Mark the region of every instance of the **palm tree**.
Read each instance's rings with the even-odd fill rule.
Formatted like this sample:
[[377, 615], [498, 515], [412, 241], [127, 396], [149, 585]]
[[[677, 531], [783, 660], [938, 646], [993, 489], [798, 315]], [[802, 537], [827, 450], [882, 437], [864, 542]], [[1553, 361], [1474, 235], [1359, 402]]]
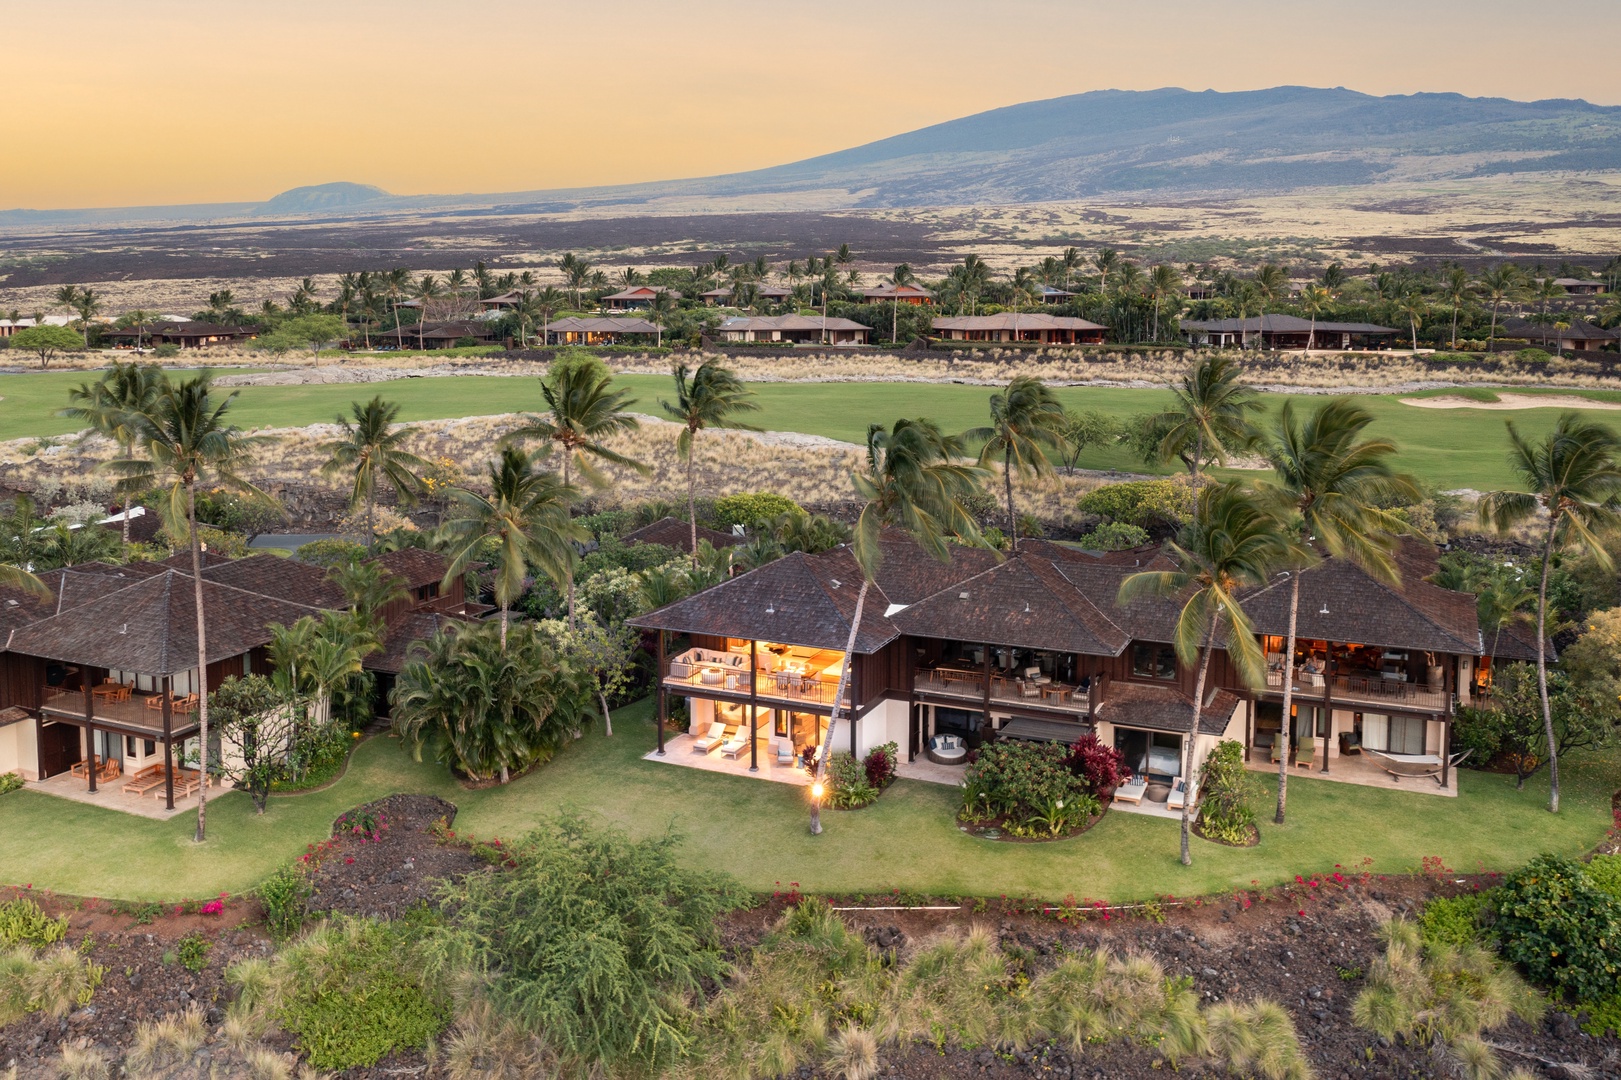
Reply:
[[677, 308], [677, 302], [670, 290], [665, 289], [656, 293], [649, 306], [647, 314], [649, 319], [656, 326], [656, 338], [655, 347], [662, 347], [662, 331]]
[[1159, 341], [1159, 322], [1162, 303], [1172, 296], [1180, 296], [1182, 287], [1182, 279], [1175, 267], [1168, 264], [1156, 264], [1152, 269], [1149, 276], [1149, 285], [1154, 304], [1154, 339]]
[[1615, 502], [1621, 495], [1621, 441], [1608, 427], [1586, 420], [1573, 411], [1561, 415], [1552, 431], [1539, 442], [1527, 441], [1510, 421], [1507, 425], [1511, 447], [1509, 459], [1525, 490], [1499, 490], [1484, 495], [1479, 504], [1479, 520], [1502, 532], [1546, 512], [1536, 623], [1538, 685], [1550, 771], [1550, 812], [1558, 813], [1560, 797], [1557, 750], [1547, 683], [1545, 647], [1548, 584], [1554, 548], [1564, 545], [1586, 551], [1607, 571], [1613, 562], [1601, 539], [1621, 525]]
[[1109, 273], [1120, 264], [1120, 255], [1115, 249], [1104, 248], [1097, 252], [1093, 259], [1094, 266], [1101, 273], [1099, 291], [1104, 293], [1107, 289]]
[[1449, 344], [1451, 348], [1457, 348], [1458, 323], [1461, 309], [1471, 293], [1472, 285], [1468, 271], [1461, 267], [1452, 267], [1443, 278], [1443, 294], [1451, 310], [1452, 326]]
[[[562, 364], [540, 382], [549, 412], [507, 435], [507, 442], [535, 438], [548, 441], [562, 452], [562, 485], [573, 489], [572, 471], [577, 468], [585, 480], [596, 487], [606, 486], [606, 479], [593, 466], [593, 460], [629, 467], [645, 475], [649, 470], [645, 465], [610, 449], [604, 442], [606, 438], [638, 429], [639, 421], [625, 410], [633, 403], [628, 391], [613, 388], [611, 372], [595, 358], [587, 362]], [[575, 627], [574, 582], [570, 563], [566, 586], [570, 629]]]
[[535, 294], [532, 305], [535, 312], [542, 317], [542, 336], [540, 345], [546, 345], [549, 332], [549, 322], [559, 311], [564, 310], [567, 297], [555, 287], [548, 285]]
[[475, 561], [492, 561], [494, 574], [491, 591], [500, 610], [500, 643], [505, 650], [510, 605], [523, 593], [529, 566], [537, 567], [556, 583], [570, 580], [577, 555], [575, 543], [590, 540], [590, 533], [571, 519], [569, 509], [577, 491], [550, 471], [536, 469], [529, 455], [519, 448], [506, 447], [488, 470], [489, 496], [455, 487], [448, 494], [461, 510], [444, 523], [443, 534], [452, 560], [444, 579], [449, 584]]
[[1417, 352], [1417, 331], [1428, 311], [1428, 304], [1421, 290], [1415, 287], [1404, 291], [1395, 302], [1397, 310], [1408, 317], [1410, 322], [1411, 348]]
[[413, 291], [412, 298], [418, 302], [418, 341], [419, 351], [424, 351], [424, 334], [429, 312], [429, 305], [443, 294], [443, 290], [434, 274], [425, 274], [420, 280]]
[[[227, 419], [236, 391], [222, 397], [213, 390], [211, 373], [205, 372], [175, 384], [164, 377], [149, 407], [131, 416], [131, 425], [142, 456], [131, 454], [108, 464], [132, 489], [166, 485], [169, 492], [159, 508], [171, 536], [187, 535], [191, 556], [197, 640], [197, 671], [200, 684], [198, 710], [199, 768], [207, 775], [209, 738], [206, 625], [201, 568], [201, 547], [196, 515], [196, 490], [199, 483], [213, 483], [268, 502], [268, 496], [242, 477], [242, 469], [251, 462], [250, 449], [260, 439], [246, 436]], [[198, 819], [195, 837], [200, 844], [206, 837], [206, 783], [199, 791]]]
[[1503, 303], [1516, 299], [1520, 294], [1523, 284], [1523, 275], [1519, 268], [1511, 263], [1501, 263], [1480, 274], [1480, 286], [1485, 296], [1491, 303], [1492, 316], [1488, 347], [1488, 352], [1494, 343], [1499, 311]]
[[677, 441], [678, 454], [687, 464], [688, 506], [692, 557], [696, 566], [698, 541], [695, 508], [695, 462], [694, 441], [698, 432], [711, 427], [757, 431], [761, 429], [736, 421], [734, 413], [759, 411], [754, 395], [734, 373], [716, 360], [707, 360], [690, 375], [686, 364], [678, 364], [674, 370], [676, 399], [674, 403], [661, 400], [660, 405], [671, 418], [683, 426]]
[[412, 434], [411, 428], [397, 425], [400, 406], [377, 395], [368, 403], [352, 402], [349, 418], [339, 415], [335, 421], [343, 431], [343, 436], [316, 448], [329, 457], [320, 471], [329, 478], [345, 474], [353, 474], [350, 509], [365, 505], [369, 549], [375, 546], [375, 501], [379, 481], [388, 484], [402, 503], [409, 503], [421, 489], [419, 474], [430, 467], [428, 462], [403, 447]]
[[376, 560], [355, 558], [333, 567], [327, 576], [342, 593], [351, 612], [377, 633], [381, 634], [384, 608], [409, 598], [409, 591], [402, 579]]
[[[1400, 577], [1393, 555], [1397, 534], [1405, 530], [1401, 520], [1377, 505], [1387, 500], [1416, 501], [1420, 494], [1413, 480], [1394, 471], [1390, 459], [1397, 449], [1390, 441], [1362, 438], [1373, 414], [1349, 399], [1336, 399], [1321, 406], [1303, 422], [1297, 420], [1292, 403], [1286, 401], [1266, 447], [1278, 495], [1294, 513], [1301, 552], [1309, 556], [1314, 542], [1336, 557], [1349, 559], [1376, 579], [1394, 584]], [[1276, 822], [1283, 825], [1285, 816], [1293, 678], [1285, 676]], [[1301, 565], [1296, 565], [1291, 573], [1288, 627], [1284, 655], [1286, 664], [1292, 664], [1297, 640]]]
[[1259, 304], [1260, 330], [1260, 347], [1264, 349], [1265, 319], [1267, 303], [1278, 302], [1287, 297], [1289, 289], [1288, 267], [1263, 262], [1257, 269], [1253, 282], [1255, 289], [1255, 295]]
[[574, 308], [579, 311], [582, 300], [582, 292], [588, 287], [594, 270], [589, 262], [577, 258], [570, 254], [565, 256], [565, 264], [559, 264], [564, 272], [566, 282], [573, 294]]
[[384, 294], [388, 299], [395, 323], [396, 339], [396, 347], [403, 350], [403, 330], [399, 317], [399, 305], [401, 297], [405, 295], [409, 287], [409, 272], [404, 268], [397, 268], [386, 273], [383, 279]]
[[1008, 535], [1014, 554], [1018, 549], [1018, 532], [1013, 489], [1013, 474], [1050, 476], [1054, 469], [1045, 451], [1051, 450], [1061, 456], [1068, 446], [1066, 414], [1055, 393], [1038, 377], [1022, 375], [1012, 379], [1005, 391], [993, 394], [990, 400], [991, 426], [966, 431], [961, 438], [966, 442], [984, 441], [978, 464], [982, 466], [999, 457], [1002, 464], [1008, 520]]
[[1012, 336], [1014, 341], [1018, 341], [1018, 312], [1021, 301], [1030, 299], [1036, 290], [1038, 283], [1031, 269], [1027, 267], [1019, 267], [1011, 275], [1010, 288], [1013, 310]]
[[[948, 538], [956, 537], [969, 543], [981, 543], [973, 517], [964, 509], [963, 500], [976, 493], [985, 470], [958, 463], [963, 453], [962, 439], [944, 435], [933, 421], [899, 419], [889, 431], [874, 423], [867, 432], [865, 467], [851, 474], [852, 486], [863, 505], [852, 537], [851, 552], [862, 574], [844, 656], [853, 657], [868, 594], [882, 560], [880, 539], [886, 528], [901, 528], [934, 558], [949, 561]], [[834, 742], [835, 731], [854, 665], [847, 661], [842, 668], [831, 709], [827, 733], [812, 771], [812, 782], [818, 784]], [[819, 800], [812, 800], [811, 833], [821, 833]]]
[[92, 289], [86, 288], [79, 292], [73, 304], [73, 308], [79, 316], [85, 347], [88, 348], [88, 332], [91, 319], [100, 312], [102, 305], [101, 299]]
[[135, 329], [137, 333], [136, 348], [137, 353], [142, 352], [143, 338], [148, 328], [160, 318], [159, 313], [143, 309], [132, 309], [118, 319], [118, 324]]
[[892, 326], [891, 343], [895, 342], [898, 335], [898, 309], [899, 305], [898, 288], [911, 283], [915, 279], [912, 269], [909, 264], [903, 263], [895, 266], [892, 273], [891, 282], [897, 291], [892, 297]]
[[1069, 247], [1064, 250], [1060, 260], [1062, 271], [1061, 287], [1068, 290], [1070, 285], [1083, 261], [1082, 257], [1078, 249], [1074, 247]]
[[1250, 417], [1262, 408], [1256, 394], [1241, 381], [1242, 371], [1237, 363], [1223, 355], [1212, 355], [1196, 361], [1178, 383], [1171, 386], [1175, 402], [1174, 407], [1155, 418], [1154, 423], [1162, 432], [1159, 452], [1162, 457], [1178, 457], [1186, 464], [1193, 480], [1200, 480], [1205, 461], [1212, 460], [1225, 465], [1228, 453], [1245, 448], [1253, 442], [1254, 432]]
[[1315, 334], [1315, 323], [1320, 316], [1332, 304], [1332, 296], [1327, 287], [1320, 285], [1309, 285], [1302, 290], [1300, 302], [1302, 307], [1309, 315], [1310, 323], [1304, 354], [1309, 357]]
[[[1198, 664], [1192, 703], [1193, 723], [1184, 741], [1183, 777], [1191, 789], [1195, 776], [1194, 748], [1205, 697], [1211, 651], [1217, 639], [1223, 638], [1228, 657], [1245, 683], [1258, 687], [1264, 680], [1264, 659], [1253, 629], [1238, 600], [1238, 591], [1265, 583], [1275, 567], [1293, 560], [1287, 532], [1264, 500], [1234, 482], [1213, 484], [1200, 492], [1195, 514], [1174, 543], [1167, 543], [1161, 553], [1175, 564], [1174, 570], [1142, 571], [1129, 576], [1122, 582], [1118, 600], [1123, 606], [1141, 597], [1176, 598], [1183, 602], [1173, 633], [1173, 643], [1180, 661]], [[1181, 828], [1181, 863], [1190, 866], [1190, 812], [1194, 798], [1184, 799]]]
[[970, 316], [977, 312], [977, 300], [990, 280], [991, 272], [990, 267], [979, 256], [971, 254], [965, 257], [960, 270], [961, 291], [970, 301]]
[[1490, 651], [1486, 654], [1495, 661], [1502, 631], [1521, 622], [1525, 617], [1526, 610], [1537, 601], [1537, 593], [1526, 584], [1522, 575], [1500, 567], [1482, 579], [1473, 590], [1476, 595], [1478, 620], [1483, 632], [1488, 630], [1492, 633]]
[[[114, 361], [95, 383], [82, 383], [68, 392], [69, 405], [59, 411], [57, 415], [83, 422], [96, 432], [114, 441], [119, 448], [121, 458], [131, 458], [133, 445], [137, 438], [137, 428], [134, 418], [149, 410], [164, 380], [162, 369], [155, 364], [125, 363]], [[130, 523], [128, 497], [130, 492], [126, 490], [122, 531], [124, 545], [129, 545]]]

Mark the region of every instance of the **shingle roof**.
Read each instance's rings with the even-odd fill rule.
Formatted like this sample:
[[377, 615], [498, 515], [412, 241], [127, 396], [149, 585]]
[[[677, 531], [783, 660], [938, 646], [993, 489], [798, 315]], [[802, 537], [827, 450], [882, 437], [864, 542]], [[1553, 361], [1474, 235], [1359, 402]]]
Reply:
[[416, 643], [428, 641], [451, 624], [464, 624], [474, 620], [434, 611], [411, 611], [390, 626], [381, 650], [366, 657], [362, 666], [368, 670], [396, 674], [402, 672], [409, 661], [412, 648]]
[[999, 331], [1069, 330], [1080, 331], [1107, 330], [1105, 326], [1084, 319], [1038, 312], [1004, 313], [979, 316], [959, 316], [943, 317], [932, 320], [932, 327], [937, 330], [987, 331]]
[[[628, 622], [638, 628], [758, 639], [814, 648], [845, 649], [863, 576], [848, 551], [842, 548], [812, 556], [798, 552]], [[869, 589], [855, 652], [873, 654], [900, 634], [884, 613], [891, 605], [880, 587]]]
[[667, 293], [677, 300], [683, 296], [679, 291], [661, 286], [639, 285], [603, 297], [603, 300], [651, 299], [662, 293]]
[[871, 299], [882, 299], [916, 297], [933, 298], [933, 293], [926, 289], [917, 286], [906, 284], [897, 286], [890, 283], [881, 284], [863, 291], [864, 298]]
[[203, 574], [205, 580], [217, 582], [247, 591], [315, 608], [338, 608], [345, 605], [345, 597], [342, 591], [320, 567], [271, 554], [259, 554], [208, 567]]
[[655, 334], [659, 328], [647, 320], [636, 318], [606, 317], [595, 318], [569, 317], [552, 321], [546, 327], [547, 332], [628, 333]]
[[942, 562], [928, 555], [904, 532], [890, 529], [880, 537], [881, 560], [875, 579], [892, 604], [914, 604], [1002, 562], [999, 553], [985, 549], [950, 545], [950, 561]]
[[1396, 334], [1398, 330], [1369, 323], [1347, 323], [1319, 320], [1314, 323], [1310, 320], [1290, 315], [1277, 314], [1256, 317], [1209, 320], [1181, 320], [1180, 328], [1223, 333], [1255, 332], [1276, 333], [1308, 333], [1314, 326], [1317, 331], [1331, 332], [1375, 334]]
[[[17, 630], [10, 638], [9, 651], [84, 665], [133, 671], [156, 676], [176, 673], [197, 666], [195, 587], [190, 576], [170, 569]], [[290, 624], [305, 615], [319, 613], [313, 608], [251, 593], [205, 579], [203, 587], [207, 621], [208, 663], [238, 655], [272, 640], [268, 627], [272, 623]]]
[[[1176, 733], [1188, 733], [1192, 728], [1193, 704], [1191, 699], [1173, 687], [1110, 681], [1096, 712], [1097, 719], [1118, 725]], [[1237, 696], [1226, 690], [1217, 690], [1208, 695], [1199, 717], [1199, 734], [1218, 735], [1225, 730], [1239, 701]]]
[[[824, 319], [820, 316], [807, 316], [796, 314], [786, 314], [775, 316], [735, 316], [723, 320], [717, 328], [721, 331], [808, 330], [821, 331], [824, 327]], [[825, 328], [829, 330], [872, 330], [868, 326], [848, 319], [829, 316], [825, 321]]]
[[422, 548], [402, 548], [376, 556], [375, 561], [392, 573], [405, 579], [409, 589], [442, 582], [451, 562], [442, 554]]
[[1102, 656], [1119, 655], [1131, 638], [1063, 577], [1053, 563], [1041, 559], [1019, 557], [982, 572], [894, 614], [893, 621], [902, 632], [920, 636], [935, 636], [945, 627], [953, 635], [976, 642]]
[[[625, 544], [645, 543], [665, 546], [690, 554], [692, 548], [690, 523], [671, 517], [665, 517], [625, 534], [619, 538]], [[699, 541], [708, 540], [713, 548], [731, 547], [740, 543], [742, 538], [698, 525], [697, 533]]]

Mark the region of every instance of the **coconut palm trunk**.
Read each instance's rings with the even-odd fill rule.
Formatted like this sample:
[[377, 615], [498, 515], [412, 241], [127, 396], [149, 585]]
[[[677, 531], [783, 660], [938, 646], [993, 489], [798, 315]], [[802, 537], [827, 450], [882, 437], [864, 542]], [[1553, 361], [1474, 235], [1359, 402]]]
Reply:
[[[816, 759], [816, 765], [811, 777], [813, 784], [819, 781], [825, 770], [834, 740], [840, 710], [852, 676], [854, 652], [870, 584], [867, 575], [863, 574], [851, 627], [847, 640], [842, 667], [830, 713], [827, 733]], [[821, 834], [820, 813], [820, 799], [813, 799], [812, 803], [810, 831], [814, 835]]]
[[1192, 726], [1185, 739], [1182, 775], [1185, 787], [1181, 817], [1180, 840], [1180, 860], [1183, 866], [1191, 866], [1191, 811], [1195, 799], [1194, 754], [1207, 679], [1214, 625], [1213, 620], [1201, 646], [1199, 667], [1195, 685]]
[[199, 744], [199, 774], [201, 781], [198, 793], [198, 806], [195, 842], [202, 843], [206, 837], [206, 809], [209, 772], [209, 689], [207, 683], [207, 654], [200, 538], [198, 531], [195, 498], [195, 477], [189, 474], [185, 478], [195, 609], [197, 648]]
[[1278, 780], [1278, 795], [1274, 821], [1280, 825], [1285, 824], [1286, 795], [1291, 738], [1290, 719], [1293, 700], [1293, 659], [1297, 645], [1297, 635], [1300, 589], [1300, 573], [1298, 569], [1291, 573], [1289, 621], [1284, 657], [1282, 717], [1277, 746], [1279, 757]]
[[1544, 545], [1541, 576], [1539, 585], [1536, 628], [1537, 638], [1537, 665], [1538, 687], [1550, 773], [1550, 812], [1558, 814], [1560, 801], [1559, 766], [1547, 679], [1546, 652], [1546, 625], [1547, 593], [1551, 564], [1551, 557], [1560, 517], [1557, 509], [1551, 514]]
[[696, 446], [689, 444], [687, 459], [687, 485], [691, 554], [692, 564], [695, 570], [698, 565], [698, 541], [696, 529], [695, 498], [695, 468]]
[[1008, 511], [1008, 532], [1012, 553], [1016, 555], [1018, 551], [1018, 534], [1012, 480], [1013, 471], [1011, 445], [1004, 452], [1004, 477], [1005, 493]]

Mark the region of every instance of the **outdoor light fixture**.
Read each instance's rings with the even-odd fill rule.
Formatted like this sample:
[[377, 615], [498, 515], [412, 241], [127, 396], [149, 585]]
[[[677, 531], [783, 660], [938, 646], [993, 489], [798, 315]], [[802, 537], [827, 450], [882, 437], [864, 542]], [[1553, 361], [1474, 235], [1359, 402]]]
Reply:
[[819, 779], [812, 784], [812, 797], [820, 801], [824, 794], [824, 788], [822, 783]]
[[774, 603], [768, 603], [768, 606], [766, 610], [766, 614], [770, 615], [774, 615], [775, 613]]
[[1318, 614], [1326, 616], [1330, 614], [1330, 611], [1325, 601]]
[[820, 835], [822, 831], [820, 816], [820, 807], [824, 792], [823, 782], [818, 778], [813, 780], [811, 787], [812, 802], [810, 818], [810, 834], [815, 835]]

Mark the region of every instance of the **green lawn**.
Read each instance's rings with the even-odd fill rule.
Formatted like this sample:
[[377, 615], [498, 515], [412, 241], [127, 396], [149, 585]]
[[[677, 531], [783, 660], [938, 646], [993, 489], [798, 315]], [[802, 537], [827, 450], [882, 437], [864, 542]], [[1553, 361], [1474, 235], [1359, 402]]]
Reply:
[[0, 881], [80, 895], [165, 900], [243, 890], [326, 834], [331, 820], [348, 807], [394, 792], [437, 793], [460, 805], [459, 831], [514, 837], [554, 810], [570, 806], [643, 835], [673, 827], [683, 835], [687, 861], [733, 874], [750, 888], [765, 891], [792, 881], [811, 891], [869, 892], [898, 888], [935, 894], [1073, 896], [1121, 901], [1161, 894], [1219, 893], [1257, 880], [1266, 884], [1371, 858], [1376, 873], [1416, 870], [1424, 856], [1440, 856], [1454, 869], [1509, 868], [1544, 850], [1576, 855], [1601, 840], [1609, 822], [1609, 791], [1619, 782], [1616, 758], [1573, 760], [1568, 764], [1563, 813], [1547, 814], [1545, 780], [1516, 793], [1510, 778], [1463, 771], [1456, 800], [1296, 777], [1290, 785], [1290, 824], [1283, 830], [1263, 824], [1263, 843], [1252, 850], [1229, 849], [1196, 840], [1193, 868], [1177, 864], [1177, 823], [1116, 812], [1082, 837], [1054, 844], [1009, 844], [970, 838], [954, 826], [955, 789], [902, 780], [866, 811], [825, 813], [822, 837], [807, 835], [804, 789], [640, 760], [653, 741], [646, 702], [620, 711], [614, 739], [592, 734], [547, 766], [503, 788], [464, 792], [437, 766], [415, 764], [393, 739], [375, 739], [361, 746], [345, 779], [325, 791], [275, 799], [267, 816], [256, 817], [246, 796], [231, 793], [210, 804], [210, 842], [193, 846], [194, 815], [159, 823], [23, 790], [0, 800]]
[[[755, 384], [762, 410], [752, 420], [766, 429], [805, 432], [859, 443], [869, 422], [888, 422], [900, 416], [931, 416], [949, 431], [984, 424], [990, 388], [952, 384], [870, 383]], [[1377, 419], [1374, 431], [1398, 444], [1402, 465], [1416, 475], [1442, 488], [1471, 487], [1486, 489], [1507, 484], [1512, 479], [1505, 463], [1504, 420], [1511, 418], [1533, 435], [1550, 428], [1558, 410], [1489, 411], [1478, 409], [1433, 410], [1404, 405], [1394, 396], [1365, 395], [1361, 398]], [[468, 377], [399, 379], [385, 384], [252, 387], [242, 389], [235, 416], [245, 426], [296, 426], [329, 421], [358, 396], [380, 393], [400, 404], [406, 421], [528, 411], [541, 406], [535, 379]], [[51, 414], [64, 403], [67, 389], [88, 377], [84, 372], [0, 376], [0, 440], [68, 433], [75, 425]], [[1079, 409], [1096, 409], [1124, 417], [1163, 407], [1167, 392], [1147, 389], [1073, 387], [1058, 390], [1066, 405]], [[659, 398], [669, 396], [668, 378], [655, 376], [625, 376], [622, 381], [639, 399], [638, 410], [657, 414]], [[1142, 471], [1142, 466], [1122, 450], [1090, 451], [1080, 462], [1085, 467]], [[1267, 395], [1267, 405], [1274, 410], [1292, 396], [1308, 407], [1322, 398], [1299, 395]], [[1593, 410], [1587, 415], [1602, 422], [1621, 425], [1621, 417], [1611, 411]], [[1595, 401], [1615, 397], [1614, 393], [1587, 392]]]

